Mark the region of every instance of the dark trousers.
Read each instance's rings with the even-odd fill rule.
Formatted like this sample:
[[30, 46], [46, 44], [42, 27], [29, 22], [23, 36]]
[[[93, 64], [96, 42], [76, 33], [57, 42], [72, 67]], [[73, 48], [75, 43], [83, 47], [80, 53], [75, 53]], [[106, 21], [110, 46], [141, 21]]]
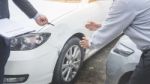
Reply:
[[8, 40], [1, 36], [0, 37], [0, 84], [3, 84], [4, 73], [4, 69], [7, 61], [10, 53], [10, 49], [9, 42]]
[[143, 51], [143, 53], [141, 57], [140, 61], [132, 75], [130, 79], [129, 84], [150, 84], [150, 49], [148, 50]]

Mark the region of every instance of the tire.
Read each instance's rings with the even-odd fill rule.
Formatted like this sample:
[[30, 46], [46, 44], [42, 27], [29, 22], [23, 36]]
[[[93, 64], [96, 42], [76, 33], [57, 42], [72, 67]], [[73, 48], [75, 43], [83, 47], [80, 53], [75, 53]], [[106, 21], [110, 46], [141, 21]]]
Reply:
[[129, 81], [132, 74], [132, 72], [129, 72], [127, 73], [121, 77], [120, 82], [119, 80], [119, 84], [129, 84]]
[[81, 66], [83, 62], [84, 53], [84, 49], [82, 48], [81, 47], [79, 43], [80, 39], [76, 37], [72, 37], [71, 39], [67, 41], [67, 42], [63, 48], [61, 52], [57, 62], [56, 65], [54, 72], [53, 79], [53, 80], [52, 84], [73, 84], [77, 76]]

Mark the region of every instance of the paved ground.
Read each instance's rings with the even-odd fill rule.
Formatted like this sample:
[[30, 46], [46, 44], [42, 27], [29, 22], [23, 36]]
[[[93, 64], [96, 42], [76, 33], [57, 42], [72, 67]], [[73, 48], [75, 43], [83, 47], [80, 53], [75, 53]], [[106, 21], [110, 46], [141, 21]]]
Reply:
[[77, 83], [75, 84], [104, 84], [104, 80], [106, 79], [105, 70], [106, 70], [105, 63], [106, 65], [106, 60], [107, 56], [110, 51], [110, 50], [114, 45], [118, 39], [116, 39], [116, 40], [112, 42], [104, 48], [98, 52], [92, 57], [85, 62], [80, 72]]

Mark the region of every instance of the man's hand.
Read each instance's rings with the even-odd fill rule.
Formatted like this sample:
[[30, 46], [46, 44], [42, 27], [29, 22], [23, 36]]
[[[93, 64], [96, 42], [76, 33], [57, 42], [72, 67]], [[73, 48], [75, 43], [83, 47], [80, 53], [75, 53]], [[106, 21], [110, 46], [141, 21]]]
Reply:
[[82, 37], [82, 40], [80, 42], [81, 47], [84, 48], [89, 48], [90, 47], [89, 42], [89, 41], [86, 37]]
[[42, 15], [38, 15], [35, 19], [36, 23], [41, 26], [43, 26], [47, 24], [48, 24], [48, 20], [46, 16]]
[[91, 31], [95, 31], [102, 26], [100, 25], [102, 24], [99, 24], [95, 22], [90, 22], [86, 24], [85, 27]]

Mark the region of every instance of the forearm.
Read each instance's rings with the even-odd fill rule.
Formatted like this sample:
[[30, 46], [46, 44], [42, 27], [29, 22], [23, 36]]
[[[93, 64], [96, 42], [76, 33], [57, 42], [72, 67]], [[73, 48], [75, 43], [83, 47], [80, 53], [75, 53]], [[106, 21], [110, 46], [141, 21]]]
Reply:
[[104, 22], [104, 23], [100, 29], [99, 29], [95, 32], [94, 33], [92, 36], [92, 39], [91, 37], [90, 42], [91, 48], [99, 48], [104, 46], [104, 44], [107, 44], [117, 37], [117, 36], [121, 34], [121, 32], [122, 32], [127, 29], [130, 24], [131, 24], [134, 19], [136, 15], [135, 14], [135, 10], [131, 9], [133, 8], [132, 5], [128, 5], [127, 7], [128, 2], [127, 4], [126, 1], [120, 0], [120, 1], [118, 0], [118, 2], [115, 2], [112, 7], [110, 11], [108, 16]]
[[28, 0], [13, 0], [16, 5], [30, 18], [34, 18], [38, 13], [38, 12], [32, 5]]
[[[113, 27], [110, 27], [108, 28], [108, 25], [106, 29], [106, 27], [102, 27], [102, 29], [100, 29], [94, 32], [90, 40], [90, 48], [101, 48], [112, 41], [113, 40], [118, 36], [121, 34], [122, 30], [115, 30], [111, 29]], [[109, 29], [110, 28], [110, 31]]]

